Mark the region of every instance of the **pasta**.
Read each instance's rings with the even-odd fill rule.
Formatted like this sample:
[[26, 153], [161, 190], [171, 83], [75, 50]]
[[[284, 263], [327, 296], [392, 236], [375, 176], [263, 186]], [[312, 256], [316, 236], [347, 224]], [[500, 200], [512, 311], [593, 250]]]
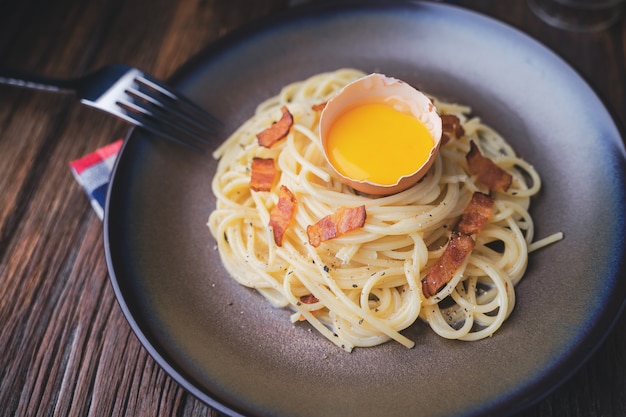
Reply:
[[[525, 273], [529, 248], [533, 241], [533, 221], [528, 211], [531, 197], [540, 190], [541, 180], [534, 167], [518, 157], [504, 138], [471, 114], [469, 107], [432, 99], [440, 114], [456, 114], [466, 132], [461, 138], [449, 141], [441, 148], [433, 166], [419, 184], [400, 193], [382, 197], [362, 196], [341, 182], [325, 161], [317, 133], [319, 114], [313, 107], [326, 101], [342, 87], [365, 74], [354, 69], [340, 69], [285, 86], [279, 94], [258, 105], [254, 115], [230, 136], [213, 154], [219, 161], [211, 186], [217, 202], [207, 221], [225, 268], [241, 285], [255, 289], [277, 307], [290, 307], [292, 322], [306, 321], [328, 339], [344, 350], [379, 345], [392, 339], [409, 348], [415, 344], [400, 332], [420, 318], [443, 338], [472, 341], [490, 336], [501, 326], [515, 305], [515, 286]], [[467, 172], [465, 161], [470, 139], [476, 142], [484, 153], [513, 176], [513, 184], [506, 193], [496, 193], [492, 218], [476, 238], [475, 248], [450, 282], [429, 299], [423, 296], [420, 281], [442, 252], [451, 231], [474, 192], [485, 189]], [[365, 205], [368, 217], [363, 227], [314, 247], [307, 242], [306, 227], [342, 206], [352, 207]], [[269, 226], [270, 212], [277, 202], [279, 185], [286, 185], [297, 199], [297, 211], [280, 247], [276, 245]], [[259, 192], [250, 190], [250, 162], [256, 157], [275, 159], [279, 173], [277, 183], [269, 192]], [[255, 135], [280, 118], [283, 105], [293, 114], [294, 123], [286, 138], [271, 148], [259, 147]], [[548, 243], [561, 238], [555, 235]]]

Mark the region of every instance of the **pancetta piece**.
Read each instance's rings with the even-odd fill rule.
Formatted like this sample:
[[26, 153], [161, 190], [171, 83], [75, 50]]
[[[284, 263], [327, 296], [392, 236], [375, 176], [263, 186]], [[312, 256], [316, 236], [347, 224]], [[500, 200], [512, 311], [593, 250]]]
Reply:
[[447, 246], [441, 256], [422, 280], [422, 292], [426, 298], [430, 297], [437, 293], [441, 287], [448, 283], [473, 249], [475, 245], [475, 243], [471, 236], [457, 232], [453, 232], [450, 238]]
[[255, 191], [270, 191], [274, 182], [276, 174], [275, 161], [271, 158], [266, 158], [254, 157], [251, 164], [250, 188]]
[[312, 110], [317, 111], [322, 111], [326, 106], [327, 102], [322, 102], [324, 103], [320, 103], [312, 105]]
[[[301, 303], [306, 304], [314, 304], [319, 302], [319, 300], [313, 294], [309, 294], [307, 295], [301, 296], [299, 299]], [[323, 311], [323, 309], [316, 309], [318, 310], [313, 310], [309, 312], [314, 316], [319, 316]], [[300, 321], [304, 321], [307, 319], [301, 314], [298, 319]]]
[[320, 301], [312, 294], [308, 294], [303, 296], [302, 296], [299, 298], [302, 303], [309, 304], [314, 304]]
[[259, 145], [270, 149], [275, 143], [287, 136], [294, 121], [293, 116], [289, 111], [286, 106], [282, 106], [281, 110], [282, 112], [282, 117], [276, 122], [269, 127], [257, 134], [257, 138]]
[[282, 246], [284, 235], [294, 216], [297, 202], [293, 194], [286, 186], [282, 185], [279, 191], [279, 199], [275, 207], [270, 212], [270, 217], [269, 224], [273, 230], [274, 240], [277, 246]]
[[309, 242], [312, 246], [317, 247], [324, 241], [332, 239], [357, 228], [363, 227], [366, 219], [366, 214], [365, 205], [351, 208], [341, 207], [331, 214], [324, 217], [314, 224], [307, 227], [307, 233]]
[[512, 182], [512, 176], [507, 172], [498, 166], [490, 159], [482, 155], [477, 145], [472, 141], [470, 141], [470, 151], [467, 153], [466, 158], [468, 169], [471, 175], [476, 175], [479, 182], [487, 186], [490, 190], [504, 192], [508, 190]]
[[453, 138], [457, 139], [463, 136], [465, 132], [460, 120], [456, 115], [444, 114], [445, 115], [440, 115], [442, 123], [442, 139], [441, 144], [443, 145]]
[[457, 227], [457, 231], [464, 234], [473, 235], [478, 234], [487, 223], [493, 214], [494, 199], [492, 197], [480, 192], [475, 192], [472, 197], [469, 203], [464, 210], [460, 221]]

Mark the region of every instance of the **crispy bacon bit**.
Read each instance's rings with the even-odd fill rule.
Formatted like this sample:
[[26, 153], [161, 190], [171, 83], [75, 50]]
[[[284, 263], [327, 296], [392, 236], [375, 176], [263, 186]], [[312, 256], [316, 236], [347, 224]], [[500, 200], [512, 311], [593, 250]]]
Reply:
[[324, 102], [322, 103], [315, 104], [312, 106], [312, 110], [315, 111], [322, 111], [325, 107], [327, 103], [328, 102]]
[[475, 192], [463, 213], [461, 219], [454, 232], [452, 232], [448, 245], [441, 256], [422, 280], [422, 291], [425, 297], [430, 297], [437, 293], [442, 287], [450, 281], [467, 256], [471, 253], [475, 245], [472, 235], [479, 233], [489, 220], [493, 213], [494, 200], [492, 197], [480, 192]]
[[267, 148], [270, 148], [281, 139], [287, 136], [291, 127], [293, 124], [293, 115], [289, 111], [286, 106], [281, 107], [282, 115], [281, 119], [274, 123], [269, 127], [257, 134], [258, 144]]
[[442, 122], [442, 146], [454, 137], [457, 139], [463, 136], [465, 132], [459, 118], [455, 115], [449, 115], [440, 115]]
[[490, 159], [483, 156], [475, 143], [471, 140], [470, 145], [470, 150], [465, 157], [468, 165], [468, 169], [471, 175], [477, 175], [478, 181], [489, 187], [489, 190], [505, 192], [510, 186], [512, 182], [512, 176], [507, 172], [498, 166]]
[[255, 191], [267, 191], [271, 190], [275, 178], [276, 172], [274, 160], [270, 158], [266, 158], [254, 157], [252, 161], [251, 168], [250, 188]]
[[475, 192], [472, 197], [469, 203], [462, 214], [461, 220], [457, 227], [457, 231], [464, 234], [471, 235], [479, 233], [492, 216], [493, 212], [494, 199], [487, 195], [479, 192]]
[[270, 212], [270, 216], [269, 225], [273, 228], [274, 241], [278, 246], [282, 246], [283, 238], [286, 231], [294, 216], [297, 202], [293, 194], [286, 186], [282, 185], [279, 192], [279, 199], [275, 207]]
[[307, 233], [309, 242], [312, 246], [317, 247], [324, 241], [332, 239], [357, 228], [363, 227], [366, 219], [366, 214], [365, 205], [351, 208], [341, 207], [331, 214], [324, 217], [314, 224], [307, 227]]
[[[309, 295], [302, 296], [299, 298], [301, 303], [308, 304], [314, 304], [320, 301], [313, 295], [311, 294], [307, 294]], [[318, 316], [323, 313], [323, 309], [322, 308], [310, 311], [310, 313], [314, 316]], [[301, 313], [298, 319], [300, 321], [304, 321], [307, 319]]]
[[301, 296], [300, 299], [301, 302], [307, 304], [314, 304], [320, 301], [312, 294], [308, 294], [308, 295]]
[[475, 243], [471, 236], [457, 232], [453, 232], [446, 248], [441, 256], [422, 280], [422, 291], [425, 297], [430, 297], [438, 292], [438, 290], [451, 280], [457, 270], [463, 263], [474, 247]]

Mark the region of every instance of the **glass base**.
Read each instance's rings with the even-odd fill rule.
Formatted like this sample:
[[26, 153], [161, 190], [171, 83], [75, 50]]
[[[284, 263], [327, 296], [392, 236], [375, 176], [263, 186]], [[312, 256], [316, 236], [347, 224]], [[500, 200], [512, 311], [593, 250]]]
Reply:
[[552, 26], [572, 31], [597, 31], [606, 29], [613, 25], [621, 18], [624, 5], [624, 1], [595, 1], [591, 0], [585, 1], [551, 0], [527, 0], [530, 9], [542, 20]]

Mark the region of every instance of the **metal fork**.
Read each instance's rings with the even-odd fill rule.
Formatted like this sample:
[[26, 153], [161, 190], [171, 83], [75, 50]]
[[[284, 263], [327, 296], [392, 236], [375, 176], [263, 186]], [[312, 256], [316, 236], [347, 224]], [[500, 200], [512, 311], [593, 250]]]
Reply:
[[197, 150], [202, 150], [198, 143], [207, 143], [216, 133], [221, 124], [219, 120], [170, 87], [138, 69], [122, 65], [110, 65], [79, 78], [62, 80], [27, 74], [16, 71], [0, 69], [0, 84], [4, 84], [33, 89], [64, 93], [74, 93], [83, 104], [111, 114], [155, 134], [178, 142]]

